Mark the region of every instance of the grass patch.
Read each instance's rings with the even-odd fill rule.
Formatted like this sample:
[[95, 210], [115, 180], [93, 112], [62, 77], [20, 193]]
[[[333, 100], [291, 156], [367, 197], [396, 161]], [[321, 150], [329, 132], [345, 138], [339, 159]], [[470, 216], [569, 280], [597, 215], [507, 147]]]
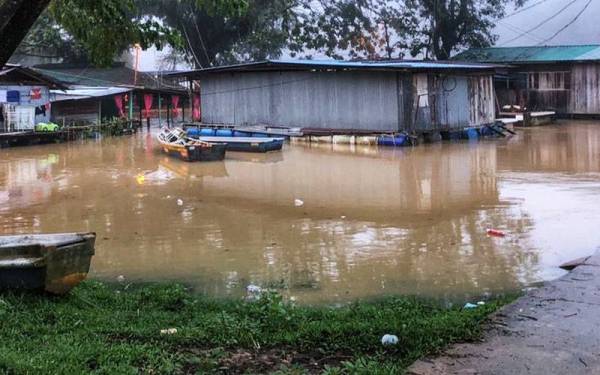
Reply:
[[[180, 285], [147, 285], [124, 290], [88, 280], [69, 295], [61, 298], [24, 294], [0, 294], [0, 373], [54, 373], [69, 374], [93, 372], [104, 374], [171, 373], [265, 373], [288, 374], [320, 373], [333, 374], [399, 374], [415, 360], [440, 349], [451, 342], [476, 340], [481, 334], [481, 321], [508, 300], [492, 301], [476, 309], [464, 311], [459, 308], [446, 309], [434, 304], [411, 298], [388, 298], [380, 301], [355, 303], [341, 308], [298, 306], [284, 302], [277, 294], [268, 294], [256, 302], [219, 300], [193, 295]], [[379, 341], [386, 332], [399, 336], [399, 344], [391, 348], [384, 348]], [[178, 333], [169, 335], [161, 334], [161, 329], [176, 328]]]

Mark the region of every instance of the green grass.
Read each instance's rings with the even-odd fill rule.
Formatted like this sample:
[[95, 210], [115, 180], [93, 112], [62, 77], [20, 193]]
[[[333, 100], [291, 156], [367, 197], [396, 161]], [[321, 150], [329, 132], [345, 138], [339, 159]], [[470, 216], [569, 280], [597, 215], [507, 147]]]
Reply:
[[[302, 374], [307, 373], [346, 374], [399, 374], [415, 360], [440, 349], [451, 342], [474, 340], [480, 336], [482, 320], [507, 300], [492, 302], [473, 310], [463, 311], [459, 308], [447, 309], [414, 298], [389, 298], [380, 301], [355, 303], [341, 308], [298, 306], [283, 302], [278, 295], [268, 294], [257, 302], [217, 300], [191, 294], [181, 285], [161, 285], [139, 286], [128, 290], [88, 280], [65, 297], [7, 294], [0, 295], [0, 373], [45, 373], [76, 374], [94, 371], [101, 374], [246, 373]], [[384, 348], [379, 341], [385, 333], [396, 334], [401, 342], [392, 348]], [[163, 335], [160, 331], [169, 328], [177, 328], [177, 334]]]

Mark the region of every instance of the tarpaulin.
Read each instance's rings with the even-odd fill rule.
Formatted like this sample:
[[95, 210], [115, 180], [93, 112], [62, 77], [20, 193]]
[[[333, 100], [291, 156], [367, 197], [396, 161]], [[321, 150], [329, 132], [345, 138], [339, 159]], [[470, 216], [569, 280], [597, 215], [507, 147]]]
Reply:
[[14, 103], [20, 103], [20, 92], [15, 90], [10, 90], [8, 91], [7, 92], [7, 102]]

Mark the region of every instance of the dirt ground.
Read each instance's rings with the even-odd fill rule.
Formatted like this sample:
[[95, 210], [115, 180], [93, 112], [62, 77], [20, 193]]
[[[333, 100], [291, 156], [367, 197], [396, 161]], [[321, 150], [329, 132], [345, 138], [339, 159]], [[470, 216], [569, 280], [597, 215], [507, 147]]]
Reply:
[[408, 373], [416, 375], [465, 374], [600, 374], [600, 252], [598, 252], [561, 279], [546, 283], [543, 287], [533, 290], [493, 315], [484, 339], [481, 343], [453, 345], [437, 358], [428, 358], [418, 361], [409, 368]]

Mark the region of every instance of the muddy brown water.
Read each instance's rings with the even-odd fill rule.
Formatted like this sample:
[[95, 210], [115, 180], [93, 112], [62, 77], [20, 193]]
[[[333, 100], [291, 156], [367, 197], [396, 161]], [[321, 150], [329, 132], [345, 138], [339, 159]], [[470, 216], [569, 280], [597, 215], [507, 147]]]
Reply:
[[[99, 235], [90, 277], [112, 281], [122, 274], [127, 281], [181, 281], [200, 292], [218, 296], [241, 296], [249, 283], [275, 288], [304, 302], [339, 302], [383, 295], [414, 294], [443, 299], [467, 299], [487, 293], [512, 292], [532, 284], [560, 276], [559, 263], [592, 253], [600, 244], [600, 123], [574, 122], [520, 131], [518, 136], [505, 140], [436, 144], [403, 149], [330, 145], [287, 145], [282, 153], [262, 155], [231, 153], [225, 162], [187, 163], [162, 155], [153, 136], [145, 133], [127, 137], [0, 150], [0, 231], [4, 234], [40, 232], [95, 231]], [[506, 238], [487, 237], [488, 227], [506, 231]], [[305, 203], [296, 207], [296, 198]]]

